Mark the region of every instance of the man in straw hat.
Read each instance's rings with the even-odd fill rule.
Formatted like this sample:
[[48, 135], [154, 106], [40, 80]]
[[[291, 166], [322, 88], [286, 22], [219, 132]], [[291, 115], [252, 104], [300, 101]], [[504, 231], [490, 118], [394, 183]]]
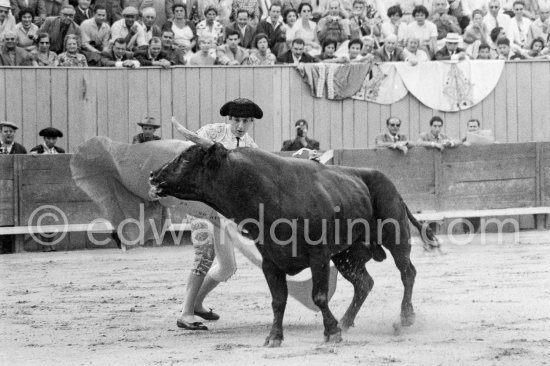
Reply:
[[65, 153], [65, 150], [57, 146], [55, 146], [58, 138], [63, 138], [63, 133], [59, 130], [52, 127], [48, 127], [43, 129], [39, 132], [39, 136], [44, 138], [44, 143], [33, 147], [30, 151], [31, 154], [61, 154]]
[[445, 46], [436, 52], [435, 56], [436, 60], [463, 60], [467, 58], [467, 56], [464, 49], [459, 48], [460, 36], [456, 33], [448, 33], [445, 39]]
[[0, 123], [0, 154], [26, 154], [27, 152], [25, 148], [20, 144], [14, 141], [16, 131], [19, 127], [15, 124], [11, 122], [5, 121]]
[[133, 137], [132, 144], [143, 143], [150, 141], [161, 140], [161, 137], [154, 134], [157, 129], [162, 126], [156, 123], [154, 117], [145, 117], [143, 121], [136, 123], [142, 128], [142, 132]]

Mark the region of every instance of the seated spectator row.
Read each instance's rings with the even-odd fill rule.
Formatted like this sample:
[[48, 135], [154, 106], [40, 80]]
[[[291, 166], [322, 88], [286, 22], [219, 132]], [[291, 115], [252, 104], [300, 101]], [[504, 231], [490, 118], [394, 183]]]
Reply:
[[0, 0], [0, 35], [2, 42], [0, 66], [112, 66], [121, 67], [189, 65], [270, 65], [277, 63], [320, 62], [408, 61], [412, 64], [428, 60], [501, 59], [550, 58], [548, 46], [550, 15], [550, 4], [541, 0], [432, 0], [431, 13], [424, 5], [399, 4], [394, 0], [329, 0], [315, 5], [308, 0], [300, 3], [290, 0], [269, 3], [265, 0], [235, 0], [229, 3], [204, 0], [189, 1], [185, 4], [160, 0], [138, 1], [122, 9], [122, 1], [98, 0], [92, 5], [89, 0], [79, 0], [74, 6], [65, 1], [63, 5], [43, 0]]

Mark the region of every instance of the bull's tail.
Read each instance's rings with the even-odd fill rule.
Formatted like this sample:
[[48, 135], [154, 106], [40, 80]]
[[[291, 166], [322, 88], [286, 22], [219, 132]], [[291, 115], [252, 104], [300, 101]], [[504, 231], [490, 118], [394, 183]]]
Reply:
[[440, 248], [440, 242], [431, 229], [426, 223], [422, 224], [415, 218], [407, 206], [404, 201], [403, 204], [407, 213], [408, 218], [413, 225], [419, 232], [424, 245], [425, 250], [430, 250], [436, 248]]

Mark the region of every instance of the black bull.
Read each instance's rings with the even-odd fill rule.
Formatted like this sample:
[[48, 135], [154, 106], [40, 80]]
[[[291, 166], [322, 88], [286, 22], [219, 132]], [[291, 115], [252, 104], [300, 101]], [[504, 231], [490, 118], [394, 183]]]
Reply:
[[282, 323], [288, 295], [286, 275], [294, 275], [307, 267], [311, 268], [313, 284], [312, 296], [314, 303], [322, 310], [325, 339], [339, 341], [341, 337], [338, 323], [329, 309], [327, 296], [330, 260], [334, 262], [337, 269], [354, 287], [354, 297], [341, 322], [343, 330], [350, 327], [374, 283], [364, 266], [369, 259], [383, 260], [386, 255], [380, 244], [389, 250], [401, 275], [404, 291], [401, 307], [401, 323], [410, 326], [414, 321], [414, 312], [411, 300], [416, 271], [410, 260], [410, 238], [409, 219], [421, 232], [423, 240], [433, 242], [437, 240], [428, 229], [415, 220], [392, 182], [383, 174], [377, 170], [330, 166], [306, 160], [284, 158], [256, 149], [240, 148], [230, 152], [218, 143], [208, 148], [194, 145], [160, 169], [152, 173], [150, 179], [152, 195], [171, 196], [182, 199], [200, 201], [209, 205], [225, 216], [241, 224], [251, 239], [258, 239], [257, 247], [263, 258], [262, 268], [271, 292], [274, 321], [266, 343], [277, 347], [283, 339]]

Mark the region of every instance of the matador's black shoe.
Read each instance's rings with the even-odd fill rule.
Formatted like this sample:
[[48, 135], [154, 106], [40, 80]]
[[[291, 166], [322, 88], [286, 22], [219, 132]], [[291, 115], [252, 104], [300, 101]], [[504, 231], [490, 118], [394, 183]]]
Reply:
[[214, 321], [219, 319], [220, 317], [218, 314], [213, 312], [211, 308], [208, 312], [194, 310], [194, 315], [198, 316], [206, 320]]
[[188, 330], [208, 330], [208, 329], [203, 323], [199, 322], [192, 322], [194, 323], [187, 322], [181, 319], [177, 319], [177, 327]]

